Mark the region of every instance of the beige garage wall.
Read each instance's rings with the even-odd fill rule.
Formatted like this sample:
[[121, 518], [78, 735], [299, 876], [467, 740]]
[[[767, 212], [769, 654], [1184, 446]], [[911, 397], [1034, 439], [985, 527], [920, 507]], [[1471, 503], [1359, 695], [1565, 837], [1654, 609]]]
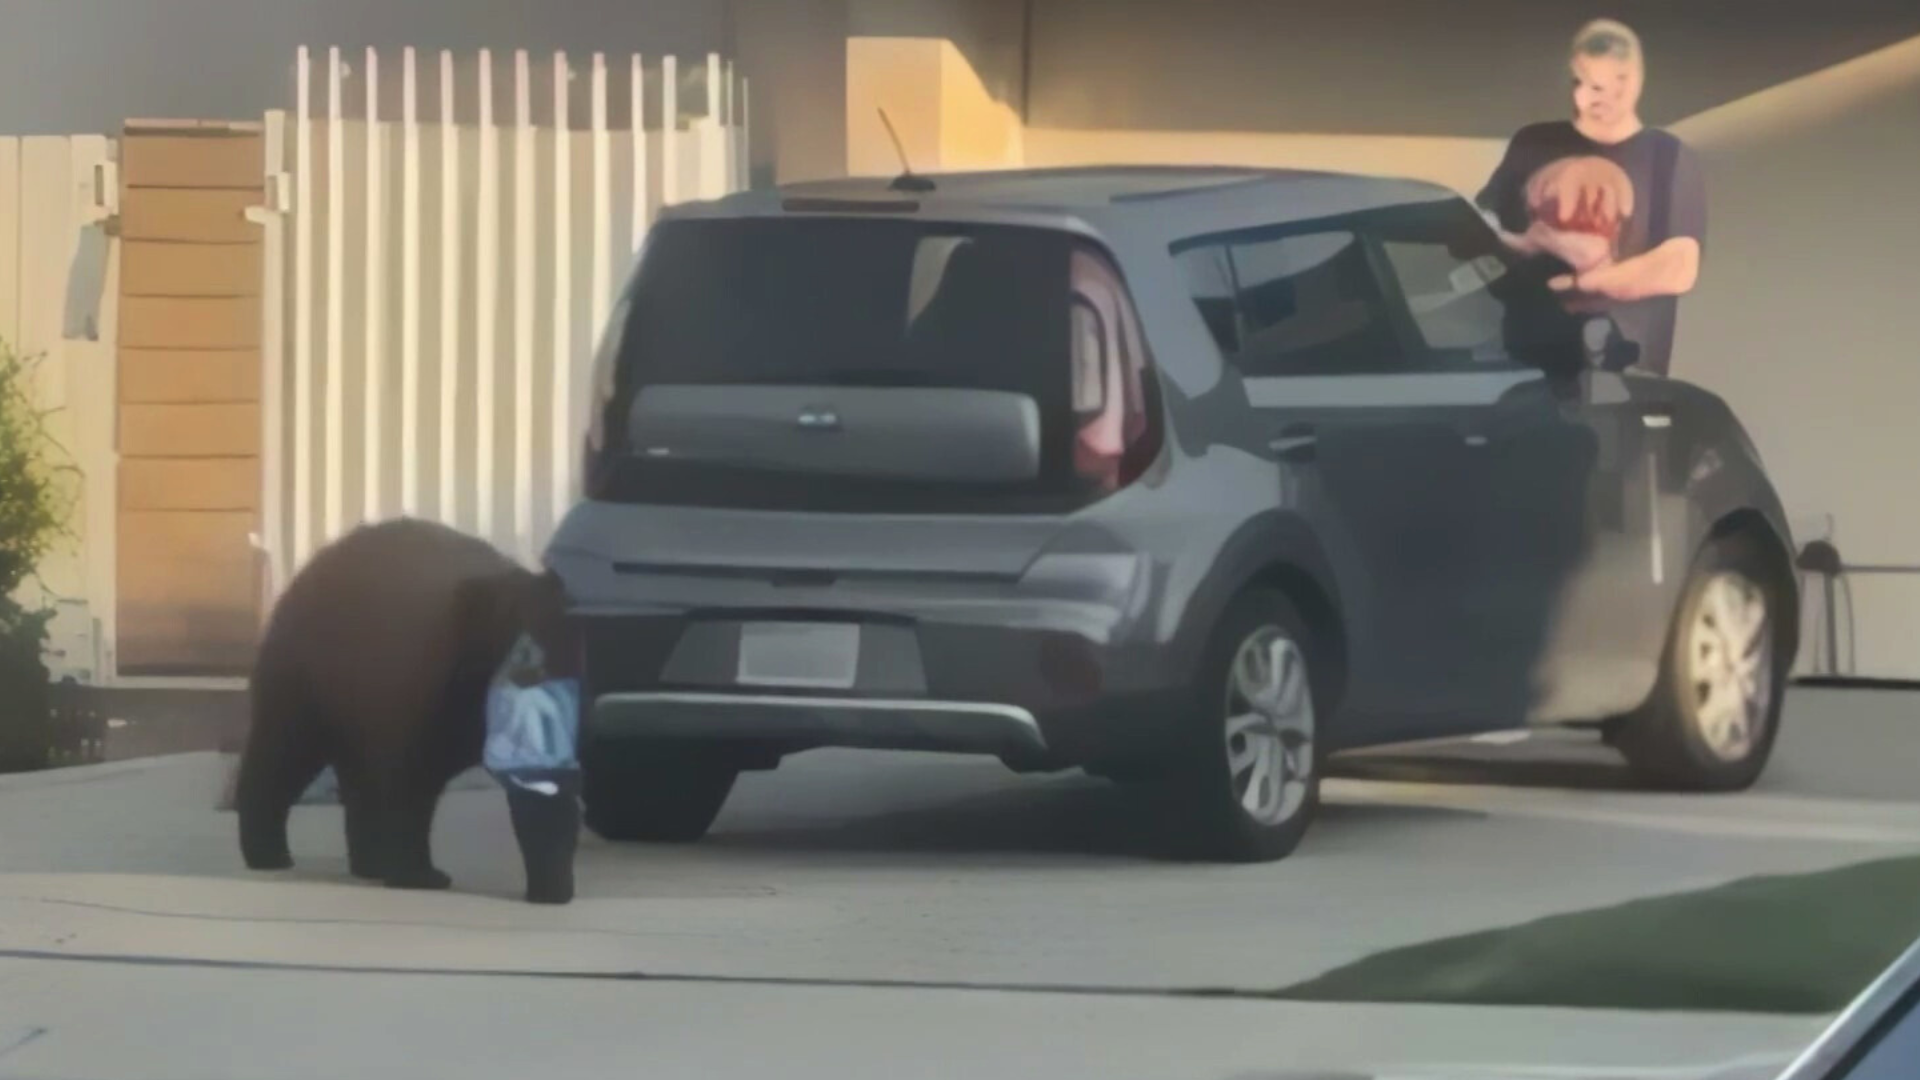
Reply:
[[[47, 411], [44, 431], [59, 443], [49, 461], [74, 466], [62, 488], [70, 498], [67, 536], [57, 542], [14, 598], [31, 607], [50, 606], [55, 610], [47, 659], [54, 678], [91, 679], [111, 660], [99, 650], [113, 623], [114, 446], [113, 343], [116, 331], [119, 257], [109, 245], [103, 276], [70, 276], [86, 229], [100, 229], [111, 194], [95, 182], [113, 159], [113, 149], [105, 136], [35, 136], [20, 139], [0, 134], [0, 341], [29, 363], [34, 405]], [[70, 336], [69, 310], [92, 307], [97, 334]]]
[[1033, 166], [1068, 166], [1120, 161], [1143, 163], [1217, 164], [1221, 163], [1415, 177], [1441, 183], [1471, 196], [1478, 190], [1499, 160], [1506, 142], [1500, 139], [1282, 134], [1252, 132], [1110, 131], [1028, 127], [1025, 136], [1026, 162]]
[[846, 117], [847, 103], [847, 6], [844, 0], [762, 0], [738, 11], [734, 49], [740, 69], [750, 77], [752, 159], [756, 176], [783, 183], [844, 175], [847, 161]]
[[898, 171], [898, 160], [875, 109], [885, 104], [917, 169], [925, 171], [1000, 167], [1019, 163], [1020, 111], [1024, 102], [1025, 0], [756, 0], [736, 12], [735, 54], [753, 81], [753, 155], [756, 177], [779, 182]]
[[[1920, 500], [1913, 474], [1920, 456], [1920, 235], [1920, 36], [1704, 113], [1675, 126], [1705, 156], [1710, 196], [1709, 242], [1700, 287], [1682, 305], [1674, 374], [1719, 390], [1747, 422], [1794, 516], [1813, 523], [1832, 518], [1834, 539], [1848, 563], [1920, 564]], [[1859, 674], [1920, 679], [1920, 575], [1855, 577], [1853, 584]]]
[[[902, 151], [913, 169], [920, 172], [950, 172], [1014, 167], [1022, 163], [1022, 125], [1014, 106], [997, 99], [964, 54], [950, 40], [935, 38], [862, 37], [847, 41], [846, 170], [850, 176], [892, 176], [902, 171]], [[886, 127], [889, 121], [900, 138], [897, 148]]]

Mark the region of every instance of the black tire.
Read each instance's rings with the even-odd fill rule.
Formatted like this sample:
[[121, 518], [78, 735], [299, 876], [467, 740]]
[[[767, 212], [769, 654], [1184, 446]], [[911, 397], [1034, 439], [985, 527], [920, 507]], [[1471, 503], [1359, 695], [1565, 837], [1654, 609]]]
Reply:
[[709, 750], [648, 741], [596, 741], [582, 757], [584, 823], [598, 836], [614, 842], [693, 843], [704, 837], [722, 809], [738, 777], [738, 769]]
[[[1704, 792], [1729, 792], [1749, 789], [1764, 771], [1777, 738], [1790, 665], [1782, 655], [1779, 618], [1791, 607], [1761, 546], [1738, 534], [1709, 541], [1695, 560], [1668, 631], [1657, 682], [1645, 706], [1620, 722], [1610, 738], [1645, 784], [1662, 789]], [[1713, 664], [1720, 653], [1701, 645], [1694, 628], [1698, 621], [1712, 622], [1711, 593], [1727, 581], [1764, 599], [1766, 624], [1754, 637], [1766, 650], [1766, 672], [1751, 681], [1766, 693], [1764, 700], [1742, 697], [1746, 739], [1731, 741], [1708, 734], [1714, 689], [1698, 672]]]
[[[1285, 593], [1257, 588], [1235, 598], [1217, 626], [1197, 672], [1186, 722], [1182, 726], [1175, 758], [1177, 773], [1163, 785], [1177, 812], [1169, 823], [1175, 856], [1234, 863], [1272, 862], [1293, 853], [1318, 809], [1325, 724], [1326, 682], [1323, 655], [1304, 620]], [[1228, 735], [1228, 719], [1243, 706], [1230, 689], [1234, 665], [1244, 649], [1265, 635], [1292, 642], [1306, 684], [1304, 696], [1311, 739], [1304, 747], [1293, 741], [1283, 755], [1288, 782], [1303, 780], [1304, 789], [1281, 798], [1274, 808], [1284, 816], [1263, 818], [1245, 807], [1229, 756], [1248, 745]]]

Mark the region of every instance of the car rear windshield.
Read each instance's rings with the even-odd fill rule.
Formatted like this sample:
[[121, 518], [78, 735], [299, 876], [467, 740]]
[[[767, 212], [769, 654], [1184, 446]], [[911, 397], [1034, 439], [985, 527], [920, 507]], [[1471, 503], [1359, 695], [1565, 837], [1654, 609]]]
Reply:
[[623, 417], [645, 387], [793, 387], [996, 391], [1030, 397], [1040, 417], [1038, 476], [1018, 483], [835, 476], [816, 467], [781, 468], [710, 460], [677, 460], [626, 451], [609, 463], [603, 498], [629, 502], [866, 512], [1042, 510], [1074, 497], [1069, 260], [1078, 240], [1067, 233], [1027, 227], [958, 225], [912, 220], [825, 217], [696, 220], [663, 223], [652, 232], [628, 302], [629, 313], [615, 361], [612, 417]]

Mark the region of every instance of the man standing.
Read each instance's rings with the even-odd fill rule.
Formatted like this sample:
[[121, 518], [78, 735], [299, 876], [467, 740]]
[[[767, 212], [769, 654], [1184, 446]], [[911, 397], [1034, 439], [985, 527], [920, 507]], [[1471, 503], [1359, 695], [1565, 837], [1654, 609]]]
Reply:
[[1571, 52], [1574, 119], [1529, 125], [1513, 135], [1505, 155], [1476, 201], [1515, 251], [1558, 258], [1569, 271], [1551, 278], [1551, 287], [1564, 294], [1570, 309], [1607, 313], [1620, 325], [1622, 336], [1641, 347], [1635, 370], [1664, 375], [1668, 372], [1679, 298], [1694, 288], [1700, 265], [1706, 222], [1704, 179], [1695, 153], [1670, 132], [1645, 127], [1636, 112], [1644, 81], [1644, 59], [1638, 36], [1619, 22], [1597, 19], [1576, 34]]

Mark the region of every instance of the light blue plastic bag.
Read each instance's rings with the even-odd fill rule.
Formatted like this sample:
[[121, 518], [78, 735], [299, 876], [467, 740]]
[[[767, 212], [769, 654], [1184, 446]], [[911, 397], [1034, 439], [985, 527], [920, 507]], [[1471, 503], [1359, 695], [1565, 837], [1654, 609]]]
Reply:
[[544, 659], [538, 644], [523, 636], [496, 673], [488, 692], [486, 707], [487, 735], [483, 753], [483, 766], [501, 782], [549, 794], [558, 793], [558, 786], [540, 775], [576, 771], [580, 696], [579, 680], [542, 678], [523, 687], [513, 677], [520, 672], [545, 674]]

